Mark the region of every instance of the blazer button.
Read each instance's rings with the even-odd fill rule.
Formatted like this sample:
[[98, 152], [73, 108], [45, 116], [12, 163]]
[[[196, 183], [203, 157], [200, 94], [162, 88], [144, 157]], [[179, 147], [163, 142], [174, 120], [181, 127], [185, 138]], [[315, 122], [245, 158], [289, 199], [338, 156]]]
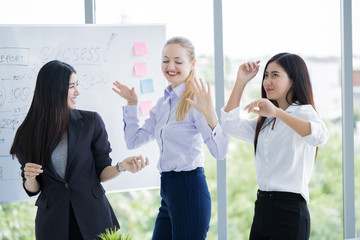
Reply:
[[66, 186], [64, 187], [68, 189], [68, 184], [66, 182], [64, 186]]

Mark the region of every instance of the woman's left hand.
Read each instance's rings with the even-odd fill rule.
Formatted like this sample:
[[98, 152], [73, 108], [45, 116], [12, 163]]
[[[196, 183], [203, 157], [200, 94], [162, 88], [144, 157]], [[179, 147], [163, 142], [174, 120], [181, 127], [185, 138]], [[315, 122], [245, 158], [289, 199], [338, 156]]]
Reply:
[[260, 99], [251, 103], [244, 108], [248, 110], [248, 113], [252, 112], [264, 117], [275, 117], [276, 112], [277, 108], [271, 101], [265, 98], [261, 99]]
[[129, 157], [123, 160], [122, 163], [121, 163], [125, 170], [135, 173], [141, 170], [145, 167], [148, 166], [149, 162], [148, 158], [146, 157], [144, 162], [144, 158], [140, 155], [141, 156], [137, 156]]
[[197, 101], [196, 103], [192, 100], [188, 98], [186, 100], [191, 106], [204, 115], [210, 111], [214, 110], [213, 109], [212, 99], [210, 89], [210, 85], [208, 82], [207, 85], [208, 89], [207, 90], [201, 78], [199, 80], [201, 84], [201, 87], [196, 78], [191, 82], [191, 83], [194, 93], [196, 97]]
[[209, 125], [212, 129], [216, 126], [217, 122], [218, 122], [217, 119], [213, 105], [211, 94], [210, 85], [211, 84], [207, 83], [207, 90], [201, 78], [199, 79], [200, 83], [200, 85], [198, 82], [196, 78], [192, 81], [191, 80], [192, 87], [197, 100], [196, 104], [193, 100], [192, 100], [188, 98], [186, 100], [191, 106], [204, 115]]

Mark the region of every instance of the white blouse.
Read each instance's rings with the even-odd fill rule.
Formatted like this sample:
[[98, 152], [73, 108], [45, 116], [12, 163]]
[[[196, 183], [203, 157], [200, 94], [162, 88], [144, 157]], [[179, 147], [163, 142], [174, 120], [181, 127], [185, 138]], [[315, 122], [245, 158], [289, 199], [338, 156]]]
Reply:
[[[307, 202], [309, 202], [309, 191], [308, 186], [314, 163], [316, 147], [324, 145], [328, 138], [328, 132], [324, 123], [311, 105], [302, 105], [292, 104], [286, 110], [287, 113], [299, 118], [310, 122], [311, 128], [311, 134], [307, 136], [302, 137], [280, 119], [276, 119], [274, 127], [272, 122], [268, 124], [273, 118], [267, 118], [263, 126], [264, 128], [260, 132], [258, 137], [257, 148], [255, 159], [257, 183], [260, 190], [265, 191], [278, 191], [298, 193], [302, 195]], [[254, 144], [255, 131], [257, 122], [257, 118], [251, 119], [240, 119], [239, 107], [229, 112], [225, 112], [223, 107], [221, 110], [221, 125], [225, 133], [229, 135], [250, 143]]]

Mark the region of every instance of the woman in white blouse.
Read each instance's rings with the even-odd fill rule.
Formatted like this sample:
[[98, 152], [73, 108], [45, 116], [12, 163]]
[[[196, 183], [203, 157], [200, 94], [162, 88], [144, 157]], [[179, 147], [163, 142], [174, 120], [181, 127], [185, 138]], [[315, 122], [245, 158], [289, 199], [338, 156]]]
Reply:
[[256, 172], [258, 187], [257, 199], [255, 203], [255, 213], [250, 234], [250, 240], [267, 239], [309, 239], [310, 231], [310, 217], [307, 205], [309, 201], [309, 194], [308, 185], [317, 151], [317, 147], [325, 144], [328, 138], [327, 128], [316, 112], [308, 69], [302, 58], [294, 54], [281, 53], [272, 57], [265, 66], [262, 83], [262, 98], [251, 103], [244, 108], [251, 112], [255, 113], [260, 116], [251, 120], [239, 118], [239, 107], [242, 94], [246, 85], [258, 73], [260, 61], [244, 63], [239, 68], [236, 81], [227, 105], [222, 109], [221, 124], [225, 133], [250, 143], [254, 143]]

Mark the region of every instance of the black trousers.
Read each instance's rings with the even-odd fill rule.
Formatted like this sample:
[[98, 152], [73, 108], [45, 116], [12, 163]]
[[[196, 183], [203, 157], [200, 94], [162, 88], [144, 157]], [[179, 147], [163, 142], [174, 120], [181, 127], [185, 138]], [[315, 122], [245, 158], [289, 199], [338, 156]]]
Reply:
[[303, 197], [299, 194], [287, 192], [266, 192], [258, 190], [257, 199], [255, 203], [255, 212], [250, 234], [250, 240], [308, 240], [310, 235], [310, 216], [306, 202]]

